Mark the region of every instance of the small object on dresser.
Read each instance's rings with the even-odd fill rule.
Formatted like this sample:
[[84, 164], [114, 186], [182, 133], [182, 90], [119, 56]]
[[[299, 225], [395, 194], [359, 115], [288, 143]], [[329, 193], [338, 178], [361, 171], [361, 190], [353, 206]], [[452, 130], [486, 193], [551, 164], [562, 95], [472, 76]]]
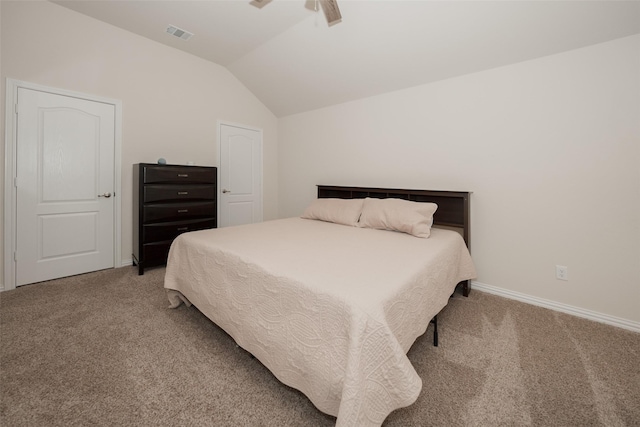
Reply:
[[165, 165], [166, 163], [166, 159], [165, 159], [161, 157], [157, 161], [157, 163], [161, 165]]

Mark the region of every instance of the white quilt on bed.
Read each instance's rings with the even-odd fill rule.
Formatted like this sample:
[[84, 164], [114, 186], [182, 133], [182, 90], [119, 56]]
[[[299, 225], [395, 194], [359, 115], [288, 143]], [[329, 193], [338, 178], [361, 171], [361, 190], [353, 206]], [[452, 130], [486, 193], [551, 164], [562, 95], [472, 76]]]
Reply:
[[282, 382], [303, 392], [319, 410], [337, 417], [337, 426], [379, 426], [392, 410], [410, 405], [417, 399], [423, 384], [405, 354], [416, 338], [425, 332], [431, 318], [445, 306], [457, 283], [475, 277], [475, 270], [466, 246], [458, 233], [434, 228], [430, 238], [424, 239], [397, 232], [354, 227], [298, 218], [291, 218], [255, 224], [187, 233], [179, 236], [172, 245], [165, 276], [165, 288], [178, 291], [259, 360]]

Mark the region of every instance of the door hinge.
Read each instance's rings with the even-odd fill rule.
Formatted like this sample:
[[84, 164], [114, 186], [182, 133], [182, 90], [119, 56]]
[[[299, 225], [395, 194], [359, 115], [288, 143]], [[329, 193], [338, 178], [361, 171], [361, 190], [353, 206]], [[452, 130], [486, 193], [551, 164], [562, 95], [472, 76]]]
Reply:
[[18, 186], [18, 182], [17, 177], [14, 177], [14, 187], [17, 188]]
[[17, 116], [18, 112], [18, 103], [15, 103], [14, 106], [14, 112]]
[[14, 251], [13, 258], [14, 256], [14, 261], [17, 261], [17, 251]]

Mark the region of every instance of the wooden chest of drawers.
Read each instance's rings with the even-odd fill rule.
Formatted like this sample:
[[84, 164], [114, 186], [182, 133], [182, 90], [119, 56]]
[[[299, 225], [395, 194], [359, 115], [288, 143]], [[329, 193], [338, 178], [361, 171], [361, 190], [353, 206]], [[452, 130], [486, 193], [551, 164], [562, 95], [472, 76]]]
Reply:
[[133, 165], [133, 207], [134, 211], [133, 226], [133, 261], [138, 267], [139, 276], [143, 274], [145, 268], [166, 264], [168, 252], [173, 239], [184, 232], [217, 227], [217, 168], [211, 167], [164, 165], [142, 163]]

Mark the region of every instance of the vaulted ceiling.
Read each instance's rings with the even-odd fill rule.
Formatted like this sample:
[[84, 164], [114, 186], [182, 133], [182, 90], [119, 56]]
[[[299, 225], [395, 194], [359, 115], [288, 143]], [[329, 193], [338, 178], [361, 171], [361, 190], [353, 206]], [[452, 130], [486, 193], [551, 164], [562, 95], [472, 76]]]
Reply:
[[[274, 0], [258, 3], [247, 0], [51, 0], [62, 6], [226, 67], [276, 115], [280, 117], [422, 84], [532, 59], [640, 33], [640, 1], [561, 1], [403, 0], [338, 0], [343, 22], [329, 27], [321, 11], [316, 13], [314, 0]], [[165, 32], [169, 24], [195, 34], [188, 40], [180, 39]]]

